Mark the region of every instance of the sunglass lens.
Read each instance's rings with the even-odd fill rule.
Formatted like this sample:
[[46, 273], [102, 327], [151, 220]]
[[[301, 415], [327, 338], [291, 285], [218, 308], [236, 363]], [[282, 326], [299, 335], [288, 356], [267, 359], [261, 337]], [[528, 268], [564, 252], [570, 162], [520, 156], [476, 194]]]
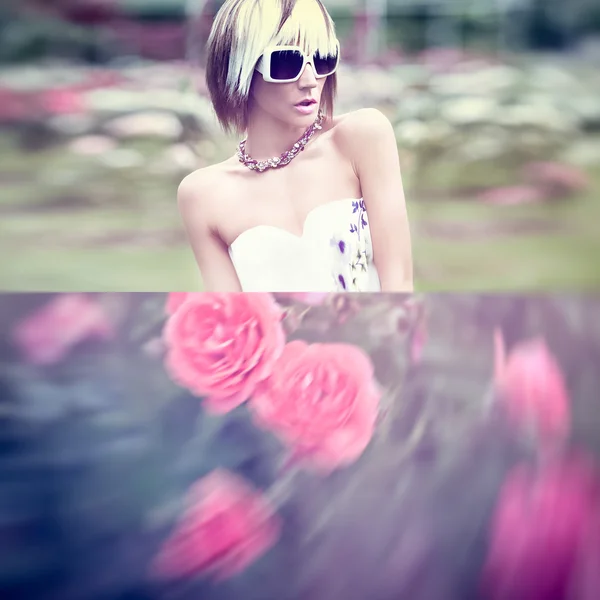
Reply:
[[293, 79], [298, 76], [301, 71], [303, 64], [303, 58], [300, 52], [291, 50], [282, 50], [280, 51], [276, 51], [271, 54], [270, 67], [270, 74], [272, 79], [279, 80], [286, 80]]
[[338, 60], [338, 54], [322, 55], [317, 52], [314, 56], [313, 60], [314, 67], [318, 75], [327, 75], [332, 73], [336, 68]]

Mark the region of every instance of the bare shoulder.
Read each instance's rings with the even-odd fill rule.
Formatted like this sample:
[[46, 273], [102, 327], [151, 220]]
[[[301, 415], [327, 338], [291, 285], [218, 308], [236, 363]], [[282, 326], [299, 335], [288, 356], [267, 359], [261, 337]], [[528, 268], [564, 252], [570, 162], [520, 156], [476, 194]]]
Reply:
[[202, 204], [203, 206], [211, 203], [211, 198], [216, 193], [215, 185], [222, 176], [222, 170], [218, 168], [219, 164], [194, 171], [183, 178], [179, 185], [177, 193], [178, 205], [188, 208], [190, 204]]
[[393, 127], [388, 117], [379, 110], [374, 108], [364, 108], [336, 117], [333, 125], [334, 135], [338, 143], [349, 149], [356, 148], [367, 150], [364, 145], [376, 142], [395, 141], [395, 136]]
[[201, 220], [211, 228], [214, 223], [215, 210], [227, 188], [227, 170], [226, 163], [221, 163], [197, 170], [187, 175], [179, 184], [177, 194], [177, 201], [180, 212], [185, 221], [189, 219], [195, 221]]

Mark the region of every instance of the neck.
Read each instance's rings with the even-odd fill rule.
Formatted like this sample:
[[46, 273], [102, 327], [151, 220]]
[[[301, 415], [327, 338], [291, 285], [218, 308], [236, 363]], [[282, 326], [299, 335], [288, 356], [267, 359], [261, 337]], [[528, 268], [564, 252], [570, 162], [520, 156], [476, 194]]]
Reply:
[[256, 160], [265, 160], [274, 157], [278, 157], [283, 153], [291, 149], [294, 144], [303, 136], [309, 126], [297, 127], [283, 122], [274, 118], [258, 108], [251, 112], [248, 119], [246, 149], [247, 154]]

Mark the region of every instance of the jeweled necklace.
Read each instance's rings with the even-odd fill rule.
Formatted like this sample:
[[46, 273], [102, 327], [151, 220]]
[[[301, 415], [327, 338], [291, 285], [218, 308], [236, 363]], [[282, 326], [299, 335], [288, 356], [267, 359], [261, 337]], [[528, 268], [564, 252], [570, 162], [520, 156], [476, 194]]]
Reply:
[[267, 159], [263, 161], [258, 161], [250, 157], [245, 151], [246, 143], [246, 139], [242, 140], [238, 146], [237, 155], [241, 163], [251, 170], [262, 172], [270, 168], [278, 168], [286, 165], [302, 151], [318, 129], [322, 129], [322, 122], [324, 118], [324, 114], [319, 112], [316, 120], [306, 131], [300, 139], [293, 145], [291, 149], [283, 153], [278, 157]]

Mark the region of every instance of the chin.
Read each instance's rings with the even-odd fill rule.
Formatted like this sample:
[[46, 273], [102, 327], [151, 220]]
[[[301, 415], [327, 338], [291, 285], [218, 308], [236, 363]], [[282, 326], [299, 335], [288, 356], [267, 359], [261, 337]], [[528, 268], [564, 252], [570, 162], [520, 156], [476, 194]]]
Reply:
[[285, 114], [278, 115], [278, 119], [289, 127], [301, 129], [307, 129], [316, 119], [318, 114], [318, 110], [313, 111], [311, 114], [304, 115], [299, 113], [294, 109], [293, 109]]
[[304, 126], [308, 127], [315, 121], [318, 115], [318, 110], [311, 113], [306, 115], [300, 114], [296, 115], [294, 122], [299, 124], [299, 126]]

